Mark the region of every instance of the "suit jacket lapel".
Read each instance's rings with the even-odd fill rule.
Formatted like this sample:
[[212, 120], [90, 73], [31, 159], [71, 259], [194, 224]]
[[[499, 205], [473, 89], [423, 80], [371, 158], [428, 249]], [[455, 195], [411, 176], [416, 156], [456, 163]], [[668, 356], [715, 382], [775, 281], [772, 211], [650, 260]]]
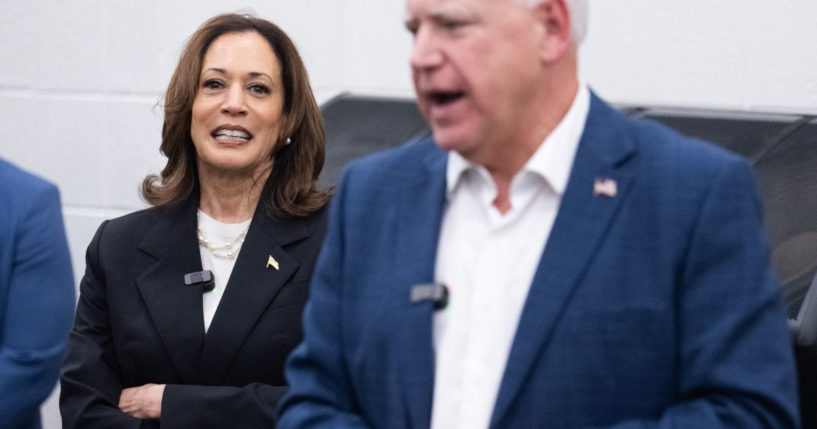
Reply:
[[[287, 253], [283, 247], [291, 243], [308, 237], [311, 233], [309, 220], [297, 219], [287, 219], [273, 220], [264, 213], [262, 201], [257, 209], [220, 303], [205, 338], [201, 364], [201, 382], [205, 384], [220, 384], [228, 372], [235, 357], [258, 319], [265, 311], [273, 299], [299, 267], [299, 262]], [[279, 270], [266, 266], [270, 255], [279, 263]]]
[[396, 275], [398, 291], [397, 299], [400, 304], [398, 326], [402, 340], [396, 342], [401, 363], [401, 378], [410, 426], [417, 428], [427, 427], [430, 423], [434, 381], [434, 354], [432, 340], [433, 302], [412, 303], [410, 299], [411, 287], [416, 284], [429, 283], [434, 280], [434, 269], [438, 239], [445, 199], [445, 184], [446, 154], [435, 146], [424, 160], [425, 170], [411, 181], [400, 200], [398, 221], [400, 225], [398, 242], [394, 244], [397, 250]]
[[191, 198], [188, 202], [178, 207], [165, 209], [158, 214], [155, 227], [147, 233], [139, 249], [156, 259], [155, 263], [147, 268], [136, 280], [137, 286], [158, 332], [160, 338], [183, 382], [192, 383], [196, 380], [204, 333], [203, 326], [202, 294], [200, 288], [184, 285], [184, 274], [202, 270], [196, 235], [196, 198]]
[[[608, 106], [593, 95], [585, 128], [558, 215], [536, 272], [521, 316], [495, 406], [491, 427], [501, 427], [504, 415], [508, 412], [540, 354], [544, 351], [561, 314], [569, 302], [577, 285], [622, 203], [627, 196], [633, 180], [625, 164], [634, 153], [634, 144], [624, 133], [623, 120]], [[594, 182], [602, 177], [616, 181], [617, 191], [615, 196], [594, 195]]]

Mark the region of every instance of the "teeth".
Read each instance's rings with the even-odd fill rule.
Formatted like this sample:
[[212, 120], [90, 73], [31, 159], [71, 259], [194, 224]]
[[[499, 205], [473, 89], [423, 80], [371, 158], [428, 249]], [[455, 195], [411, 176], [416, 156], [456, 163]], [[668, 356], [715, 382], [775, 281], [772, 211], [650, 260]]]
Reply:
[[222, 136], [239, 138], [246, 139], [250, 139], [251, 135], [243, 131], [237, 130], [221, 129], [214, 132], [214, 136], [218, 137]]

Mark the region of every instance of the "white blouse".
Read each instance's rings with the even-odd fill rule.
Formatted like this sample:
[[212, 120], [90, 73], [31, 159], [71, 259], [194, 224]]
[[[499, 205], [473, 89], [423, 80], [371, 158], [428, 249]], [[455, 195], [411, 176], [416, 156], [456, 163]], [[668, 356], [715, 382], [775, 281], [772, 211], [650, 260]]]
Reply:
[[[202, 245], [199, 246], [203, 270], [209, 270], [213, 272], [215, 288], [211, 291], [204, 293], [203, 298], [204, 332], [208, 330], [224, 292], [241, 248], [242, 242], [240, 241], [233, 246], [234, 257], [230, 259], [226, 258], [215, 257], [211, 251]], [[249, 228], [251, 218], [237, 224], [222, 223], [210, 217], [202, 211], [198, 209], [198, 219], [200, 232], [206, 240], [216, 246], [220, 246], [227, 243], [232, 243], [241, 233]]]

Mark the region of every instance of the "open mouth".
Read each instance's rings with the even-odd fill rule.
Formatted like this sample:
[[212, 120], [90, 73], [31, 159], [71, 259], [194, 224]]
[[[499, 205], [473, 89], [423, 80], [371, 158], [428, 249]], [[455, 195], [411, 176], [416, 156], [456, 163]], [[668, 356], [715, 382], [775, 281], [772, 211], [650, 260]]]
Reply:
[[253, 136], [246, 130], [239, 128], [219, 128], [214, 131], [211, 134], [215, 140], [224, 143], [247, 143]]
[[428, 94], [429, 101], [430, 100], [432, 105], [442, 107], [453, 103], [461, 99], [465, 96], [465, 93], [461, 91], [433, 91]]

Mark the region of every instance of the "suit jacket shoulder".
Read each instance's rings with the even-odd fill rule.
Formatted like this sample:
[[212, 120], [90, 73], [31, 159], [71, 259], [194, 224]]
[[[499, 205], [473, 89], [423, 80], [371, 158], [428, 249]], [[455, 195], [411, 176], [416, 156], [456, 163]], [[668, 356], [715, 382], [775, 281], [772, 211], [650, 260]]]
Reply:
[[352, 180], [356, 182], [354, 186], [366, 186], [367, 183], [373, 186], [408, 184], [412, 184], [424, 179], [431, 173], [429, 169], [440, 165], [444, 166], [447, 158], [447, 153], [438, 147], [431, 137], [412, 141], [401, 146], [376, 153], [352, 162], [346, 169], [341, 184]]
[[24, 170], [6, 161], [0, 159], [0, 199], [3, 203], [0, 207], [4, 209], [2, 214], [7, 215], [12, 212], [18, 213], [27, 207], [24, 206], [37, 196], [43, 193], [57, 193], [57, 189], [55, 185], [48, 181]]
[[654, 121], [645, 119], [629, 120], [631, 127], [631, 136], [636, 143], [639, 151], [657, 162], [662, 162], [666, 165], [697, 165], [697, 170], [683, 169], [679, 172], [690, 174], [699, 174], [704, 171], [717, 171], [724, 165], [736, 163], [746, 163], [745, 159], [725, 149], [703, 140], [682, 135], [676, 131]]

